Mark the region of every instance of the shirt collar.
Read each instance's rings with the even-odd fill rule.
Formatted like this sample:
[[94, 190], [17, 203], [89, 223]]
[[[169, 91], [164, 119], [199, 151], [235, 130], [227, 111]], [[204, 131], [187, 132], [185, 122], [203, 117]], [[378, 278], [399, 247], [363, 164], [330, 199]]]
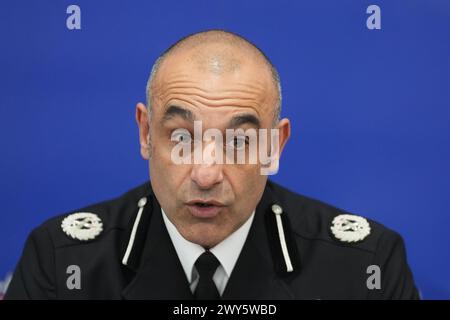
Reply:
[[[245, 242], [251, 226], [255, 212], [254, 210], [245, 223], [225, 239], [209, 250], [214, 254], [221, 264], [225, 271], [229, 278], [236, 263]], [[194, 265], [199, 256], [206, 250], [203, 247], [187, 240], [182, 236], [173, 224], [168, 218], [163, 209], [161, 208], [163, 219], [170, 237], [174, 246], [189, 283], [192, 283], [192, 273]]]

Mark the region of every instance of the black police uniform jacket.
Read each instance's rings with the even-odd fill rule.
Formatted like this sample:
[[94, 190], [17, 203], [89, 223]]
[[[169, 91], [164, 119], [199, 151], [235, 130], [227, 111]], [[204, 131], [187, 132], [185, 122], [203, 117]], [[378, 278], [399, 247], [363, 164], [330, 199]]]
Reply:
[[[348, 243], [337, 240], [330, 231], [333, 218], [346, 212], [323, 203], [294, 193], [269, 181], [258, 206], [248, 236], [221, 299], [417, 299], [418, 295], [407, 261], [402, 238], [396, 233], [369, 219], [371, 231], [365, 239], [357, 243]], [[5, 296], [6, 299], [193, 299], [189, 284], [163, 221], [160, 206], [151, 189], [151, 184], [147, 182], [116, 199], [87, 207], [77, 211], [95, 213], [103, 222], [103, 231], [94, 239], [85, 242], [71, 238], [62, 231], [61, 223], [67, 214], [49, 220], [31, 233]], [[288, 272], [286, 259], [281, 246], [279, 228], [272, 207], [275, 203], [282, 208], [282, 231], [293, 270]], [[379, 266], [380, 285], [370, 285], [372, 272], [367, 268], [372, 265]], [[79, 286], [70, 286], [71, 266], [79, 266]], [[139, 200], [145, 197], [147, 201], [138, 220]], [[129, 246], [129, 255], [125, 262], [124, 255]], [[136, 232], [132, 238], [133, 226]]]

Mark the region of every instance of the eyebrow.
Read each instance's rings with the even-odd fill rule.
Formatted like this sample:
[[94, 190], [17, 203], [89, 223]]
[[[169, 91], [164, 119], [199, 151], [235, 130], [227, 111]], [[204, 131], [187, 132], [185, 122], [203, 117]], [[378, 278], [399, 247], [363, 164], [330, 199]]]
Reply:
[[163, 121], [166, 121], [175, 117], [180, 117], [185, 120], [192, 122], [193, 122], [195, 117], [194, 116], [192, 112], [184, 108], [179, 106], [172, 105], [168, 107], [163, 116]]
[[[168, 107], [163, 116], [163, 122], [173, 118], [178, 117], [191, 122], [194, 122], [195, 118], [194, 114], [189, 110], [179, 106], [173, 105]], [[262, 127], [260, 121], [255, 115], [249, 113], [240, 114], [235, 116], [230, 120], [229, 125], [230, 128], [235, 128], [241, 126], [245, 124], [252, 124], [258, 128]]]
[[231, 120], [229, 125], [231, 128], [235, 128], [240, 126], [244, 124], [252, 124], [258, 128], [260, 128], [261, 124], [259, 119], [255, 116], [252, 114], [239, 114], [241, 115], [234, 116]]

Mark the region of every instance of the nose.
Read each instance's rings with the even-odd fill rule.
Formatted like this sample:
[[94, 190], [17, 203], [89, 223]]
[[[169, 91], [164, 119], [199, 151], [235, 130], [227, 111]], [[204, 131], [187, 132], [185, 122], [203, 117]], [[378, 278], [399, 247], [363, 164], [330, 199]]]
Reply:
[[198, 165], [193, 165], [191, 173], [191, 178], [197, 185], [201, 189], [212, 189], [215, 185], [220, 184], [223, 180], [222, 166], [215, 164], [196, 164]]
[[192, 165], [191, 174], [191, 180], [196, 183], [199, 188], [204, 190], [213, 188], [215, 185], [220, 184], [223, 180], [223, 166], [221, 163], [217, 164], [215, 160], [209, 159], [204, 154], [200, 162]]

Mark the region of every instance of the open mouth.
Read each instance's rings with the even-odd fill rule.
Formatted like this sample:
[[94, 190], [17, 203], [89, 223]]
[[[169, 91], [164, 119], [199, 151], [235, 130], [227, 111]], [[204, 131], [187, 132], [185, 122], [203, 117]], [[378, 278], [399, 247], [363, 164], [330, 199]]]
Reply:
[[195, 203], [196, 206], [203, 207], [209, 207], [213, 206], [213, 205], [209, 203], [204, 203], [199, 202]]
[[193, 216], [200, 218], [212, 218], [218, 215], [224, 206], [222, 203], [215, 201], [210, 201], [194, 200], [187, 203], [187, 205], [188, 209]]

